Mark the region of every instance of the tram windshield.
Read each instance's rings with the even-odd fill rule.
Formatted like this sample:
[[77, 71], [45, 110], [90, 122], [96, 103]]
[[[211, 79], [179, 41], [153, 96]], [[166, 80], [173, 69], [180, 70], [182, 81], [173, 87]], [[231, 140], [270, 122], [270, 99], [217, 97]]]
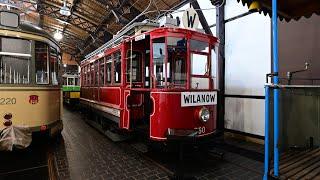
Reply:
[[0, 84], [30, 84], [30, 76], [31, 54], [31, 41], [19, 39], [2, 37], [0, 39], [1, 46], [0, 44]]
[[187, 49], [187, 45], [186, 47], [187, 42], [185, 38], [180, 38], [168, 37], [167, 42], [168, 59], [167, 68], [167, 80], [170, 84], [172, 86], [185, 86], [186, 82], [186, 75], [187, 71], [186, 69]]
[[[154, 83], [155, 87], [160, 88], [188, 88], [187, 84], [188, 80], [188, 72], [190, 78], [189, 81], [190, 85], [189, 87], [193, 89], [208, 89], [209, 87], [211, 77], [209, 55], [210, 55], [209, 46], [209, 42], [200, 41], [191, 39], [189, 40], [184, 37], [165, 37], [154, 39], [152, 42], [153, 46], [153, 75]], [[188, 53], [187, 42], [189, 41], [190, 46]], [[191, 69], [188, 71], [188, 67]]]

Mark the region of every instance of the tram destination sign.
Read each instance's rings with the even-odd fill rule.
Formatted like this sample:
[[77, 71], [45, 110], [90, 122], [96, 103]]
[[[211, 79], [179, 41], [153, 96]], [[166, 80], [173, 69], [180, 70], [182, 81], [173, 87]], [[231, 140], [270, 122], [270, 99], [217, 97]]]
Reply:
[[181, 95], [181, 107], [197, 106], [208, 105], [216, 105], [217, 103], [217, 92], [215, 91], [212, 91], [208, 92], [182, 92]]

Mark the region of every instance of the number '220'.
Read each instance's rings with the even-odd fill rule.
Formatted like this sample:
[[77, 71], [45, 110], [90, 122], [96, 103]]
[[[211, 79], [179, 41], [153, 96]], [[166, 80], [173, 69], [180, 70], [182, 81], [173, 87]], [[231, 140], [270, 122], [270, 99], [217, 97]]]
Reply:
[[0, 105], [12, 105], [16, 104], [16, 98], [0, 98]]

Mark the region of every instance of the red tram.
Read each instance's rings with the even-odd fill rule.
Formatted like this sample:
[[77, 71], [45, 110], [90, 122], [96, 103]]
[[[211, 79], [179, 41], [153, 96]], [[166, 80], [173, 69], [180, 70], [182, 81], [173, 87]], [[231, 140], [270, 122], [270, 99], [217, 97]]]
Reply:
[[189, 137], [198, 138], [216, 133], [217, 107], [217, 94], [218, 90], [214, 88], [211, 66], [211, 59], [212, 53], [218, 43], [218, 39], [210, 35], [188, 29], [164, 27], [155, 27], [133, 35], [118, 37], [89, 55], [81, 63], [81, 96], [80, 101], [81, 105], [91, 109], [108, 119], [117, 123], [119, 129], [134, 130], [139, 127], [144, 127], [151, 140], [164, 141], [174, 138], [184, 139]]

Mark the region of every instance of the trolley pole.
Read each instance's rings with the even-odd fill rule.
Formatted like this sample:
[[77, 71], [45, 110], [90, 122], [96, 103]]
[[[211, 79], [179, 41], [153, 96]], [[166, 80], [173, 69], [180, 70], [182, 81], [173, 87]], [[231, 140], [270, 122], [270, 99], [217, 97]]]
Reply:
[[[275, 86], [278, 85], [279, 81], [278, 76], [278, 33], [277, 14], [277, 0], [272, 0], [272, 34], [273, 42], [272, 40], [273, 46], [273, 71], [274, 73], [273, 82]], [[274, 176], [277, 177], [279, 176], [279, 150], [278, 148], [279, 130], [279, 89], [275, 88], [274, 89]]]

